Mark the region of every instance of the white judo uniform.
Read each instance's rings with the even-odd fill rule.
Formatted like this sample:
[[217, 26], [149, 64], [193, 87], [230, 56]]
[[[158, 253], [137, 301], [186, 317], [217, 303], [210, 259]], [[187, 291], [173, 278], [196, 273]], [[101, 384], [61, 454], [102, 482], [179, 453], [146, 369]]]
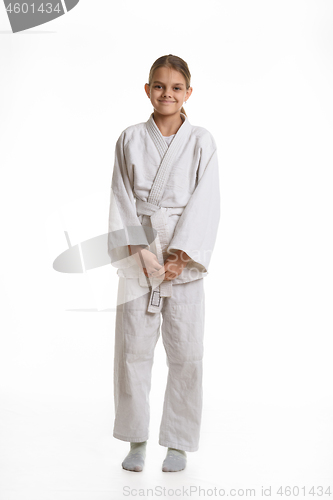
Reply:
[[[168, 145], [157, 126], [152, 113], [148, 121], [127, 127], [117, 139], [111, 189], [109, 223], [108, 250], [112, 265], [116, 267], [119, 278], [115, 332], [114, 385], [115, 418], [113, 436], [124, 441], [137, 442], [147, 441], [149, 434], [150, 409], [149, 398], [154, 351], [161, 330], [167, 357], [168, 377], [160, 429], [159, 444], [187, 451], [198, 451], [203, 400], [202, 387], [202, 369], [205, 305], [203, 279], [208, 273], [208, 267], [216, 239], [220, 216], [219, 174], [216, 143], [210, 132], [205, 128], [191, 125], [186, 115], [181, 113], [182, 124]], [[147, 278], [129, 252], [128, 245], [143, 245], [156, 255], [160, 264], [175, 250], [183, 250], [191, 259], [175, 280], [163, 281], [163, 276], [159, 278]]]

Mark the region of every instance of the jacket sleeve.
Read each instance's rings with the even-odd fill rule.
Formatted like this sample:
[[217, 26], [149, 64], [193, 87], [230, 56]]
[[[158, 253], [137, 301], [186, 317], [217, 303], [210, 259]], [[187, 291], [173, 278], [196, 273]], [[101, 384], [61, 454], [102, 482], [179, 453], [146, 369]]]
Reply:
[[124, 268], [132, 266], [134, 262], [130, 255], [128, 245], [139, 245], [148, 246], [147, 236], [143, 227], [137, 215], [134, 195], [132, 186], [128, 174], [124, 149], [125, 134], [123, 131], [116, 143], [115, 150], [114, 165], [111, 186], [109, 216], [108, 233], [108, 253], [111, 259], [111, 264], [115, 267], [120, 268]]
[[170, 253], [176, 250], [182, 250], [192, 259], [187, 263], [188, 267], [194, 267], [203, 272], [208, 272], [208, 268], [212, 253], [215, 245], [220, 217], [220, 205], [219, 172], [218, 159], [216, 145], [213, 138], [214, 149], [210, 148], [209, 157], [199, 164], [196, 187], [177, 223], [174, 233], [167, 250]]

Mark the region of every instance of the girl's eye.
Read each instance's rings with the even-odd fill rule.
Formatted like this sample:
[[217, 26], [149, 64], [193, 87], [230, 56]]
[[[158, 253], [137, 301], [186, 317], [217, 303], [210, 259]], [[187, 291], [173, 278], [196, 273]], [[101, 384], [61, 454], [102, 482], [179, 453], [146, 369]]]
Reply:
[[[162, 87], [160, 85], [155, 85], [154, 88]], [[180, 88], [179, 87], [175, 87], [175, 89], [180, 90]]]

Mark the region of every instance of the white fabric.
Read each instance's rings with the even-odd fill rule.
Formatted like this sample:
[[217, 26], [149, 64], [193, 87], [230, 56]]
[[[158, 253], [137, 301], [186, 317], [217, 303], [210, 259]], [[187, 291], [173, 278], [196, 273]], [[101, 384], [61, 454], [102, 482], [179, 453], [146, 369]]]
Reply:
[[[172, 296], [165, 299], [160, 315], [147, 312], [148, 293], [131, 301], [137, 294], [137, 290], [140, 286], [137, 278], [132, 279], [119, 277], [118, 302], [116, 318], [114, 373], [114, 388], [115, 418], [113, 436], [118, 439], [133, 442], [147, 441], [149, 437], [150, 410], [149, 399], [154, 352], [161, 330], [169, 369], [159, 436], [159, 445], [191, 452], [198, 451], [199, 443], [203, 398], [202, 387], [203, 365], [203, 345], [205, 310], [204, 280], [200, 279], [174, 287]], [[164, 320], [161, 325], [161, 314]]]
[[[152, 113], [148, 121], [127, 127], [117, 140], [111, 190], [108, 247], [111, 262], [117, 269], [119, 280], [116, 322], [114, 373], [115, 422], [113, 436], [119, 439], [132, 442], [143, 442], [149, 438], [149, 397], [154, 350], [161, 329], [169, 370], [158, 444], [183, 451], [196, 451], [199, 445], [202, 405], [202, 370], [204, 323], [204, 298], [203, 277], [208, 274], [208, 268], [216, 238], [220, 215], [219, 173], [215, 139], [206, 128], [191, 125], [186, 116], [181, 113], [182, 124], [168, 145], [157, 126]], [[175, 250], [183, 250], [191, 258], [177, 279], [166, 281], [146, 278], [126, 245], [144, 245], [154, 252], [160, 264]]]
[[[120, 135], [116, 143], [114, 168], [112, 179], [109, 222], [108, 250], [112, 265], [117, 268], [117, 275], [124, 277], [139, 277], [141, 287], [154, 286], [145, 276], [129, 252], [127, 244], [145, 245], [157, 255], [159, 246], [164, 257], [177, 249], [183, 250], [191, 259], [180, 275], [171, 282], [171, 286], [199, 279], [207, 275], [209, 263], [215, 243], [220, 216], [219, 172], [216, 144], [210, 132], [205, 128], [191, 125], [187, 117], [181, 113], [183, 122], [168, 147], [153, 118], [153, 112], [148, 121], [127, 127]], [[160, 234], [154, 234], [154, 228], [151, 222], [152, 212], [148, 213], [143, 208], [151, 209], [153, 205], [159, 209], [154, 218], [159, 219]], [[140, 211], [137, 210], [137, 200], [140, 204]], [[153, 185], [159, 175], [158, 184]]]
[[168, 146], [169, 146], [172, 140], [175, 135], [174, 133], [173, 135], [169, 136], [163, 136]]

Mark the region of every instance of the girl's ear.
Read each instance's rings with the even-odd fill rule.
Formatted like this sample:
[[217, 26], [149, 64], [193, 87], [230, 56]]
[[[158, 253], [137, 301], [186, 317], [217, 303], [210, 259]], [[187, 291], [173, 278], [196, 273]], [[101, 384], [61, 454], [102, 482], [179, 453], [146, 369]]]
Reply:
[[189, 98], [192, 93], [193, 89], [192, 87], [189, 87], [189, 89], [187, 89], [186, 95], [187, 99]]
[[149, 98], [150, 96], [150, 88], [148, 83], [145, 83], [144, 88], [146, 93]]

